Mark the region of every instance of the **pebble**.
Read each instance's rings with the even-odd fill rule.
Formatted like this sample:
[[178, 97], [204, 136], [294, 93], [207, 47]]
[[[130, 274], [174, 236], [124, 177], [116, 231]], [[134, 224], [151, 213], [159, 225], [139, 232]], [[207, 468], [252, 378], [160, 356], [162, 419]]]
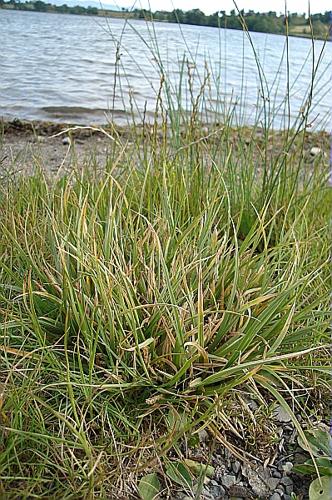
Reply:
[[288, 485], [290, 486], [286, 486], [286, 494], [291, 495], [291, 492], [292, 494], [294, 487], [293, 489], [293, 485]]
[[228, 493], [232, 500], [235, 498], [243, 498], [247, 499], [252, 497], [251, 491], [246, 487], [237, 485], [234, 485], [230, 488]]
[[236, 476], [228, 474], [222, 477], [221, 480], [222, 485], [226, 487], [227, 488], [229, 488], [236, 483]]
[[286, 500], [292, 500], [292, 497], [291, 496], [286, 494], [287, 495], [284, 495], [283, 499]]
[[282, 423], [290, 422], [291, 420], [291, 418], [286, 410], [281, 406], [277, 406], [273, 413], [274, 419], [279, 422]]
[[62, 140], [62, 144], [65, 145], [70, 145], [71, 142], [69, 137], [64, 137]]
[[241, 463], [238, 461], [236, 461], [232, 463], [232, 469], [235, 474], [238, 474], [241, 468]]
[[280, 472], [277, 470], [272, 470], [271, 474], [273, 478], [274, 477], [275, 478], [279, 478], [279, 480], [282, 476], [281, 472]]
[[279, 484], [280, 480], [279, 478], [275, 478], [271, 477], [266, 480], [266, 482], [268, 485], [271, 491], [275, 491], [275, 490]]
[[[284, 427], [284, 431], [285, 430], [292, 432], [293, 430], [293, 426], [291, 425], [285, 425]], [[289, 423], [292, 424], [292, 422]]]
[[292, 479], [288, 477], [285, 477], [281, 479], [280, 483], [287, 487], [288, 486], [294, 485], [293, 484], [293, 483]]
[[287, 462], [282, 466], [283, 471], [287, 474], [290, 473], [293, 468], [293, 463], [291, 462]]
[[199, 432], [198, 434], [199, 440], [200, 443], [206, 443], [204, 442], [208, 441], [209, 436], [207, 431], [204, 429], [200, 431]]
[[270, 489], [266, 484], [261, 478], [259, 474], [255, 470], [248, 466], [244, 466], [242, 469], [242, 473], [248, 480], [248, 482], [254, 494], [258, 497], [265, 497], [269, 495]]
[[214, 496], [212, 494], [207, 488], [203, 488], [202, 491], [202, 499], [207, 500], [214, 500]]
[[269, 499], [270, 500], [281, 500], [282, 497], [278, 494], [280, 493], [275, 492]]
[[[226, 495], [226, 491], [221, 485], [216, 482], [215, 483], [217, 484], [211, 484], [209, 487], [209, 490], [213, 497], [216, 498], [224, 498]], [[212, 481], [210, 482], [212, 483]]]
[[283, 497], [284, 495], [284, 490], [280, 487], [279, 487], [275, 490], [276, 491], [274, 492], [279, 494], [279, 496]]
[[316, 156], [322, 153], [322, 152], [321, 148], [317, 147], [312, 147], [310, 150], [310, 155], [312, 156]]
[[258, 406], [256, 402], [254, 400], [250, 399], [248, 402], [248, 405], [251, 411], [255, 412], [258, 408]]

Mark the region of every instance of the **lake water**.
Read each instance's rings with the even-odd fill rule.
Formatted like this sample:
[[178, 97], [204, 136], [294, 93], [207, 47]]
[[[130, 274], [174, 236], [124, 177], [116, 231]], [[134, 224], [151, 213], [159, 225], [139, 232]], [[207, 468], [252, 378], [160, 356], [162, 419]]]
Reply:
[[[254, 52], [247, 37], [239, 31], [202, 27], [161, 23], [154, 24], [137, 21], [126, 23], [122, 20], [66, 15], [0, 10], [0, 117], [57, 121], [85, 124], [104, 123], [111, 118], [122, 124], [133, 115], [138, 120], [153, 114], [160, 81], [160, 70], [155, 56], [159, 53], [169, 84], [170, 102], [163, 93], [164, 107], [170, 109], [179, 99], [185, 109], [192, 101], [188, 79], [189, 71], [194, 96], [198, 93], [204, 79], [204, 70], [207, 66], [210, 74], [206, 84], [203, 119], [212, 119], [234, 106], [234, 117], [243, 123], [253, 123], [259, 115], [264, 101], [273, 118], [275, 127], [285, 127], [289, 114], [285, 97], [289, 87], [290, 115], [293, 121], [302, 107], [310, 86], [312, 70], [312, 41], [291, 36], [289, 40], [290, 65], [287, 85], [287, 62], [284, 56], [286, 37], [252, 32], [251, 38], [264, 75], [261, 83]], [[314, 128], [329, 129], [332, 100], [331, 83], [332, 43], [328, 41], [317, 71], [312, 110], [310, 116]], [[316, 62], [324, 45], [322, 41], [316, 41], [313, 46]], [[181, 61], [184, 61], [184, 72], [181, 73]]]

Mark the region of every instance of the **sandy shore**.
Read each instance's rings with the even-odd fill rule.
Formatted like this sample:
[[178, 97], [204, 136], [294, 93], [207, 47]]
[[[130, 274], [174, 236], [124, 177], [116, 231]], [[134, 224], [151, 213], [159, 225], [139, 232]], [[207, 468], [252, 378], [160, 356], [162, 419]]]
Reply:
[[[1, 177], [8, 172], [15, 172], [30, 173], [38, 166], [49, 173], [55, 173], [60, 170], [64, 172], [72, 169], [74, 164], [82, 169], [86, 165], [93, 165], [104, 166], [113, 140], [100, 130], [87, 127], [75, 127], [75, 125], [33, 121], [24, 121], [17, 119], [12, 121], [0, 121], [0, 173]], [[330, 146], [330, 135], [326, 132], [308, 133], [306, 135], [304, 154], [309, 161], [321, 152], [323, 157], [328, 161]], [[107, 134], [118, 137], [122, 144], [132, 143], [133, 135], [130, 128], [119, 127], [115, 130], [110, 126], [103, 129]], [[252, 130], [249, 126], [233, 130], [232, 142], [236, 145], [239, 134], [250, 142]], [[282, 134], [278, 132], [273, 132], [273, 140], [268, 148], [277, 153], [282, 147]], [[209, 141], [216, 141], [218, 136], [205, 127], [202, 131], [202, 137], [207, 136]], [[263, 139], [262, 131], [257, 130], [257, 147], [261, 147]]]
[[44, 122], [30, 122], [18, 120], [2, 123], [2, 139], [0, 145], [0, 159], [2, 172], [9, 169], [16, 172], [31, 172], [37, 165], [50, 172], [55, 172], [60, 169], [67, 170], [73, 163], [73, 159], [78, 165], [83, 165], [93, 158], [99, 164], [104, 164], [110, 144], [110, 139], [100, 132], [88, 129], [69, 130], [75, 126], [69, 125]]

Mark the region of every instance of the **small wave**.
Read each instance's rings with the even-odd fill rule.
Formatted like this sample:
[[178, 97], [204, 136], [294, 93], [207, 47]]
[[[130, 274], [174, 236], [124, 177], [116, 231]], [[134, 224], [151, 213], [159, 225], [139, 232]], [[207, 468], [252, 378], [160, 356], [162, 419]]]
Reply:
[[78, 114], [94, 114], [105, 113], [109, 112], [109, 109], [95, 108], [90, 108], [79, 106], [47, 106], [41, 108], [41, 111], [52, 114], [59, 114], [63, 115], [74, 114], [80, 115]]
[[126, 110], [117, 108], [112, 109], [104, 108], [90, 108], [82, 106], [46, 106], [35, 110], [34, 114], [37, 119], [47, 119], [55, 122], [88, 124], [93, 122], [96, 123], [105, 123], [108, 121], [108, 117], [113, 117], [113, 119], [122, 120], [130, 115]]

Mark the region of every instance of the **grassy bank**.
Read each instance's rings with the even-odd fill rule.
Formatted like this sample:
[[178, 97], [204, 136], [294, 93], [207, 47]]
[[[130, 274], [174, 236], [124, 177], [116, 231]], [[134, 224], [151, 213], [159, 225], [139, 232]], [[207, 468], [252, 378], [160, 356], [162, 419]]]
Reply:
[[[232, 106], [222, 101], [216, 103], [216, 119], [207, 126], [201, 122], [208, 110], [211, 85], [219, 87], [220, 77], [204, 67], [204, 75], [183, 59], [179, 84], [172, 87], [156, 45], [152, 45], [161, 76], [153, 121], [136, 124], [122, 132], [111, 125], [98, 133], [108, 138], [107, 160], [99, 164], [92, 155], [85, 164], [75, 158], [75, 129], [65, 131], [72, 170], [51, 173], [35, 154], [33, 172], [27, 177], [15, 172], [15, 162], [1, 174], [0, 203], [0, 496], [7, 498], [154, 498], [209, 498], [204, 487], [225, 485], [225, 497], [268, 498], [280, 482], [285, 499], [298, 487], [288, 478], [289, 456], [296, 458], [297, 440], [314, 455], [304, 431], [327, 425], [329, 294], [329, 209], [332, 194], [328, 185], [328, 134], [310, 132], [309, 113], [315, 88], [316, 65], [313, 59], [312, 80], [297, 120], [291, 125], [289, 92], [277, 106], [257, 59], [260, 88], [257, 101], [256, 127], [234, 126], [240, 119]], [[229, 465], [219, 462], [227, 453], [238, 460], [237, 473], [225, 482]], [[273, 117], [283, 109], [285, 130], [272, 131]], [[258, 466], [265, 478], [259, 490], [252, 477]], [[1, 147], [6, 143], [6, 133], [15, 133], [18, 122], [4, 128]], [[241, 494], [230, 493], [233, 485], [242, 487]], [[310, 464], [310, 474], [315, 477], [316, 465]], [[114, 92], [121, 87], [115, 75]], [[182, 93], [187, 96], [187, 109], [183, 106]]]
[[[139, 139], [130, 143], [119, 136], [112, 141], [107, 165], [101, 171], [92, 167], [52, 182], [39, 170], [30, 178], [11, 178], [1, 187], [0, 210], [1, 287], [0, 292], [1, 343], [1, 443], [0, 475], [3, 494], [17, 498], [45, 495], [66, 498], [93, 496], [104, 498], [116, 492], [128, 498], [137, 491], [138, 478], [145, 472], [157, 471], [165, 489], [175, 484], [164, 472], [173, 460], [182, 460], [186, 453], [180, 445], [206, 426], [211, 436], [227, 444], [259, 456], [259, 441], [248, 447], [248, 434], [241, 432], [241, 418], [235, 416], [244, 398], [249, 396], [271, 413], [276, 403], [286, 409], [301, 434], [296, 415], [299, 411], [310, 414], [314, 399], [327, 385], [325, 374], [330, 280], [327, 265], [329, 250], [328, 227], [330, 194], [326, 185], [327, 162], [321, 153], [315, 159], [301, 152], [308, 135], [284, 133], [282, 152], [270, 147], [274, 136], [249, 141], [240, 131], [236, 137], [226, 125], [211, 137], [193, 140], [186, 136], [177, 148], [170, 149], [171, 139], [155, 134], [139, 148]], [[325, 420], [322, 408], [316, 417]], [[244, 411], [242, 423], [249, 417]]]

